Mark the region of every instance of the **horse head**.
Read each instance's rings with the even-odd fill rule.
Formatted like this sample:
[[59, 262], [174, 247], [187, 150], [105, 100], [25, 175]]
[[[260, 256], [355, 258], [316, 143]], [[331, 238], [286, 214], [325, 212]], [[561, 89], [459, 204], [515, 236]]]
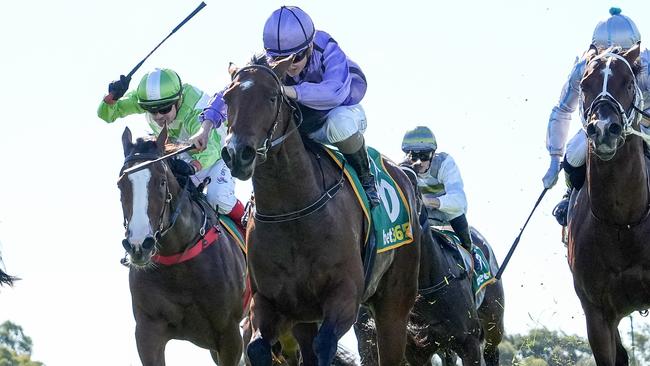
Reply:
[[178, 183], [167, 164], [163, 161], [152, 163], [144, 168], [125, 173], [125, 170], [138, 164], [158, 158], [164, 155], [167, 138], [167, 130], [166, 125], [156, 139], [148, 139], [138, 138], [136, 144], [132, 142], [131, 131], [126, 127], [122, 137], [125, 160], [118, 182], [120, 192], [126, 232], [122, 245], [130, 257], [130, 263], [138, 267], [144, 267], [150, 263], [152, 256], [156, 254], [156, 244], [161, 235], [170, 225], [172, 194], [179, 191]]
[[222, 150], [222, 157], [234, 176], [245, 181], [252, 176], [256, 164], [262, 164], [266, 159], [270, 149], [284, 141], [284, 136], [276, 138], [280, 131], [286, 131], [291, 115], [291, 103], [284, 93], [281, 81], [292, 61], [291, 57], [269, 65], [265, 57], [256, 56], [248, 66], [238, 69], [232, 65], [229, 69], [232, 78], [232, 82], [224, 94], [224, 99], [228, 107], [228, 136], [226, 145]]
[[598, 54], [594, 47], [589, 51], [585, 72], [581, 82], [581, 115], [587, 134], [596, 156], [605, 161], [612, 159], [618, 149], [624, 144], [626, 137], [639, 129], [639, 116], [638, 111], [642, 106], [642, 97], [636, 81], [636, 75], [639, 69], [637, 63], [640, 53], [638, 45], [624, 52], [617, 48], [610, 48]]

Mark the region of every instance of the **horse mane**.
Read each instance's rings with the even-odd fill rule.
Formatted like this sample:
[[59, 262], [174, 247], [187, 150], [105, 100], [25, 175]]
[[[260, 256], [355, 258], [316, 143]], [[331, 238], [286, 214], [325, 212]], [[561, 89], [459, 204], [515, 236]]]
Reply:
[[269, 60], [269, 59], [265, 54], [261, 53], [257, 53], [252, 56], [252, 57], [248, 64], [249, 65], [258, 65], [263, 66], [270, 67]]

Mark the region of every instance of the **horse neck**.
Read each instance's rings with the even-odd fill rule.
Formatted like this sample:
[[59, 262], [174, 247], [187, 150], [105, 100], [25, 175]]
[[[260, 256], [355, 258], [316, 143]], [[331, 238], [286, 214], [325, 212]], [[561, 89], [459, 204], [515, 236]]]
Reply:
[[[268, 153], [268, 159], [262, 164], [256, 167], [252, 179], [255, 196], [255, 203], [258, 210], [266, 214], [279, 214], [297, 210], [318, 199], [321, 193], [322, 180], [321, 171], [315, 166], [310, 153], [306, 148], [299, 133], [295, 131], [281, 144], [271, 149]], [[296, 127], [292, 121], [285, 133]], [[272, 149], [277, 149], [276, 153]]]
[[603, 161], [594, 155], [590, 146], [588, 155], [587, 178], [587, 184], [593, 212], [597, 217], [604, 218], [617, 224], [623, 225], [637, 222], [643, 218], [648, 208], [648, 185], [647, 170], [641, 137], [630, 136], [625, 143], [610, 161]]
[[422, 234], [419, 276], [418, 284], [420, 288], [425, 288], [433, 286], [443, 280], [445, 276], [449, 274], [449, 266], [445, 258], [445, 254], [434, 236], [425, 228]]

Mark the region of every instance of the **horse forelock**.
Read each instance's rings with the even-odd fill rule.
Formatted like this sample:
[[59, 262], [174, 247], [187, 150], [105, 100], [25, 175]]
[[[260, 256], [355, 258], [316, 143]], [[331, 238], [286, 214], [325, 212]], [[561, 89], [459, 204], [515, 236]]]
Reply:
[[269, 61], [268, 57], [264, 54], [260, 53], [253, 55], [248, 65], [256, 65], [270, 67]]

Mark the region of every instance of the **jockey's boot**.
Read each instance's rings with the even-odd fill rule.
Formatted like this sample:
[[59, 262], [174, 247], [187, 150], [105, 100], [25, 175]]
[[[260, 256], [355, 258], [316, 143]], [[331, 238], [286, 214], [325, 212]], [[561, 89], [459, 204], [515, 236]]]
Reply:
[[228, 214], [227, 214], [235, 223], [242, 236], [245, 237], [246, 229], [243, 225], [242, 219], [244, 215], [245, 211], [244, 206], [238, 198], [236, 203]]
[[567, 226], [568, 219], [567, 216], [569, 204], [570, 197], [573, 189], [571, 186], [567, 186], [567, 190], [563, 196], [561, 201], [556, 205], [552, 212], [553, 215], [561, 226]]
[[459, 238], [462, 246], [468, 251], [473, 260], [474, 269], [475, 271], [480, 269], [481, 263], [476, 254], [474, 250], [474, 246], [472, 240], [470, 230], [465, 214], [462, 215], [449, 221], [454, 231]]
[[380, 204], [380, 199], [377, 191], [375, 178], [370, 171], [368, 154], [365, 144], [362, 144], [360, 148], [356, 152], [349, 154], [344, 154], [346, 160], [356, 172], [364, 189], [372, 209], [373, 208]]

